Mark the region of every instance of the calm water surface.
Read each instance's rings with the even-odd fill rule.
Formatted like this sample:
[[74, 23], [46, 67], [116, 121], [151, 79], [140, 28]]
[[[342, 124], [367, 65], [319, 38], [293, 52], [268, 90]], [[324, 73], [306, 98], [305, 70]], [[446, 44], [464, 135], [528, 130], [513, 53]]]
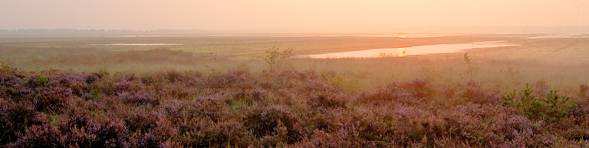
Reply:
[[432, 45], [416, 46], [401, 48], [387, 48], [373, 49], [353, 51], [341, 52], [336, 52], [320, 54], [304, 55], [298, 57], [305, 58], [326, 59], [349, 58], [368, 58], [391, 57], [400, 57], [414, 55], [441, 54], [439, 53], [451, 53], [464, 52], [469, 49], [488, 48], [502, 47], [517, 46], [516, 44], [508, 43], [504, 41], [486, 41], [484, 42], [463, 43], [459, 44], [440, 44]]
[[112, 44], [90, 44], [88, 45], [95, 46], [181, 46], [184, 44], [175, 44], [159, 43], [127, 43], [114, 43]]

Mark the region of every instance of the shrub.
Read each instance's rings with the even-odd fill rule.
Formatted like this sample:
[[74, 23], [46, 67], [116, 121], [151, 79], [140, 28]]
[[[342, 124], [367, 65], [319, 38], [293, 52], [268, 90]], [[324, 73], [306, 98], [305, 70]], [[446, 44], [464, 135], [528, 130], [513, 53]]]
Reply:
[[249, 130], [252, 134], [258, 138], [271, 137], [275, 137], [279, 135], [280, 141], [284, 141], [290, 144], [300, 141], [303, 138], [298, 128], [296, 127], [300, 126], [298, 120], [294, 117], [288, 112], [277, 109], [264, 109], [260, 110], [256, 110], [248, 114], [244, 119], [244, 124], [245, 128]]
[[36, 76], [38, 77], [33, 77], [31, 80], [30, 85], [34, 87], [38, 87], [47, 86], [49, 83], [49, 78], [44, 76]]
[[533, 89], [528, 85], [518, 93], [516, 92], [507, 94], [503, 97], [503, 101], [506, 106], [514, 107], [517, 111], [531, 119], [542, 120], [553, 122], [559, 121], [561, 118], [565, 117], [575, 108], [576, 104], [575, 102], [571, 101], [569, 97], [559, 95], [556, 90], [552, 90], [547, 93], [544, 98], [539, 97], [535, 95]]
[[159, 101], [157, 98], [153, 97], [153, 95], [147, 92], [143, 91], [138, 91], [140, 92], [123, 92], [118, 95], [123, 101], [130, 104], [139, 105], [150, 105], [155, 106], [159, 105]]
[[344, 97], [332, 94], [324, 95], [326, 94], [320, 94], [320, 95], [314, 98], [310, 101], [310, 105], [313, 107], [324, 108], [341, 108], [345, 107], [346, 103], [343, 98], [345, 98]]
[[255, 105], [256, 102], [263, 102], [263, 100], [262, 100], [265, 96], [265, 95], [262, 91], [258, 90], [242, 90], [232, 95], [230, 99], [225, 100], [225, 103], [233, 110], [240, 110]]
[[82, 96], [84, 99], [91, 100], [97, 100], [102, 98], [103, 97], [101, 92], [99, 91], [101, 90], [96, 89], [92, 89], [87, 93], [86, 93]]
[[94, 144], [96, 144], [96, 145], [92, 147], [108, 147], [127, 146], [128, 144], [128, 139], [129, 137], [127, 128], [124, 123], [120, 120], [116, 119], [110, 119], [104, 122], [106, 122], [107, 123], [102, 123], [102, 126], [98, 128], [95, 134], [96, 134], [96, 140]]
[[250, 139], [248, 135], [244, 134], [246, 133], [244, 129], [242, 129], [240, 123], [232, 122], [221, 122], [216, 124], [205, 127], [197, 132], [189, 133], [190, 137], [187, 137], [186, 143], [185, 141], [186, 146], [195, 147], [224, 147], [228, 146], [243, 147], [247, 147], [247, 145], [253, 143], [254, 139]]
[[72, 95], [72, 93], [71, 89], [60, 87], [50, 87], [52, 88], [43, 89], [39, 90], [35, 95], [32, 101], [38, 111], [47, 112], [60, 112], [64, 110], [66, 105], [68, 104], [68, 101]]
[[64, 139], [58, 129], [52, 126], [46, 125], [42, 125], [44, 126], [33, 126], [29, 128], [28, 129], [24, 135], [16, 142], [15, 146], [20, 147], [54, 147], [65, 146]]
[[267, 65], [271, 72], [272, 71], [277, 70], [277, 69], [284, 68], [285, 64], [285, 60], [289, 58], [293, 55], [293, 51], [292, 49], [282, 50], [278, 48], [274, 47], [276, 48], [272, 48], [267, 51], [266, 50], [266, 55], [264, 57], [264, 61]]

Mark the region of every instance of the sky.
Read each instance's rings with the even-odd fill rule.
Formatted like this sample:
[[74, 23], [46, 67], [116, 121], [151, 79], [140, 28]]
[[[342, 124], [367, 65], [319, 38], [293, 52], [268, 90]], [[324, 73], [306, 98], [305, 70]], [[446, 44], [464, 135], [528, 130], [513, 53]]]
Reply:
[[118, 29], [190, 29], [232, 32], [273, 33], [277, 32], [290, 33], [383, 33], [387, 32], [468, 31], [497, 31], [513, 29], [525, 30], [531, 28], [559, 28], [566, 31], [574, 31], [589, 28], [589, 0], [179, 0], [0, 0], [0, 28], [8, 29], [21, 28], [75, 28]]

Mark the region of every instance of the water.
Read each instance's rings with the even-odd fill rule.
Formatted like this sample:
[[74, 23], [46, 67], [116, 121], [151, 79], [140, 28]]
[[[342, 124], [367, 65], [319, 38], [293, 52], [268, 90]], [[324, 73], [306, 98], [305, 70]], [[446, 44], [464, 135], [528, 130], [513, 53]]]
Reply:
[[438, 33], [403, 33], [381, 34], [360, 34], [356, 33], [344, 34], [313, 34], [293, 33], [277, 33], [273, 34], [220, 34], [208, 35], [206, 36], [213, 37], [231, 37], [238, 36], [253, 37], [251, 36], [258, 37], [279, 37], [277, 38], [284, 37], [328, 37], [388, 37], [409, 38], [421, 38], [442, 37], [453, 36], [463, 35], [465, 34], [460, 34]]
[[127, 43], [115, 43], [111, 44], [90, 44], [88, 45], [95, 46], [181, 46], [185, 44], [175, 44], [159, 43]]
[[530, 39], [555, 39], [572, 38], [588, 38], [589, 36], [588, 36], [584, 34], [551, 34], [547, 35], [543, 35], [528, 37]]
[[388, 48], [374, 49], [354, 51], [343, 52], [339, 52], [320, 54], [304, 55], [299, 57], [305, 58], [326, 59], [351, 58], [369, 58], [392, 57], [399, 57], [415, 55], [439, 54], [444, 53], [452, 53], [463, 52], [468, 49], [488, 48], [501, 47], [518, 46], [518, 45], [505, 42], [506, 41], [486, 41], [484, 42], [463, 43], [459, 44], [440, 44], [432, 45], [416, 46], [401, 48]]

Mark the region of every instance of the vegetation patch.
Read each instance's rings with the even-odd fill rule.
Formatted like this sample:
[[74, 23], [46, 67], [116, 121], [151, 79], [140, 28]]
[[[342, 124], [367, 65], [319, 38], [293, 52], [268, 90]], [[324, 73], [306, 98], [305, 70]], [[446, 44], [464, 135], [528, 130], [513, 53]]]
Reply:
[[[4, 67], [0, 72], [0, 144], [9, 147], [221, 147], [229, 146], [242, 147], [378, 147], [447, 147], [501, 145], [517, 147], [584, 146], [588, 145], [589, 113], [586, 96], [576, 93], [566, 94], [529, 87], [511, 93], [480, 87], [477, 82], [470, 81], [450, 88], [422, 80], [403, 82], [392, 82], [384, 87], [355, 92], [343, 89], [344, 85], [334, 83], [333, 77], [310, 71], [306, 72], [283, 70], [276, 70], [259, 73], [251, 73], [247, 71], [234, 71], [203, 76], [198, 73], [166, 72], [140, 75], [134, 74], [81, 73], [60, 71], [44, 72], [28, 72]], [[579, 93], [586, 93], [586, 87], [581, 85]], [[498, 100], [497, 94], [504, 94], [503, 98]], [[580, 96], [579, 100], [569, 96]]]

